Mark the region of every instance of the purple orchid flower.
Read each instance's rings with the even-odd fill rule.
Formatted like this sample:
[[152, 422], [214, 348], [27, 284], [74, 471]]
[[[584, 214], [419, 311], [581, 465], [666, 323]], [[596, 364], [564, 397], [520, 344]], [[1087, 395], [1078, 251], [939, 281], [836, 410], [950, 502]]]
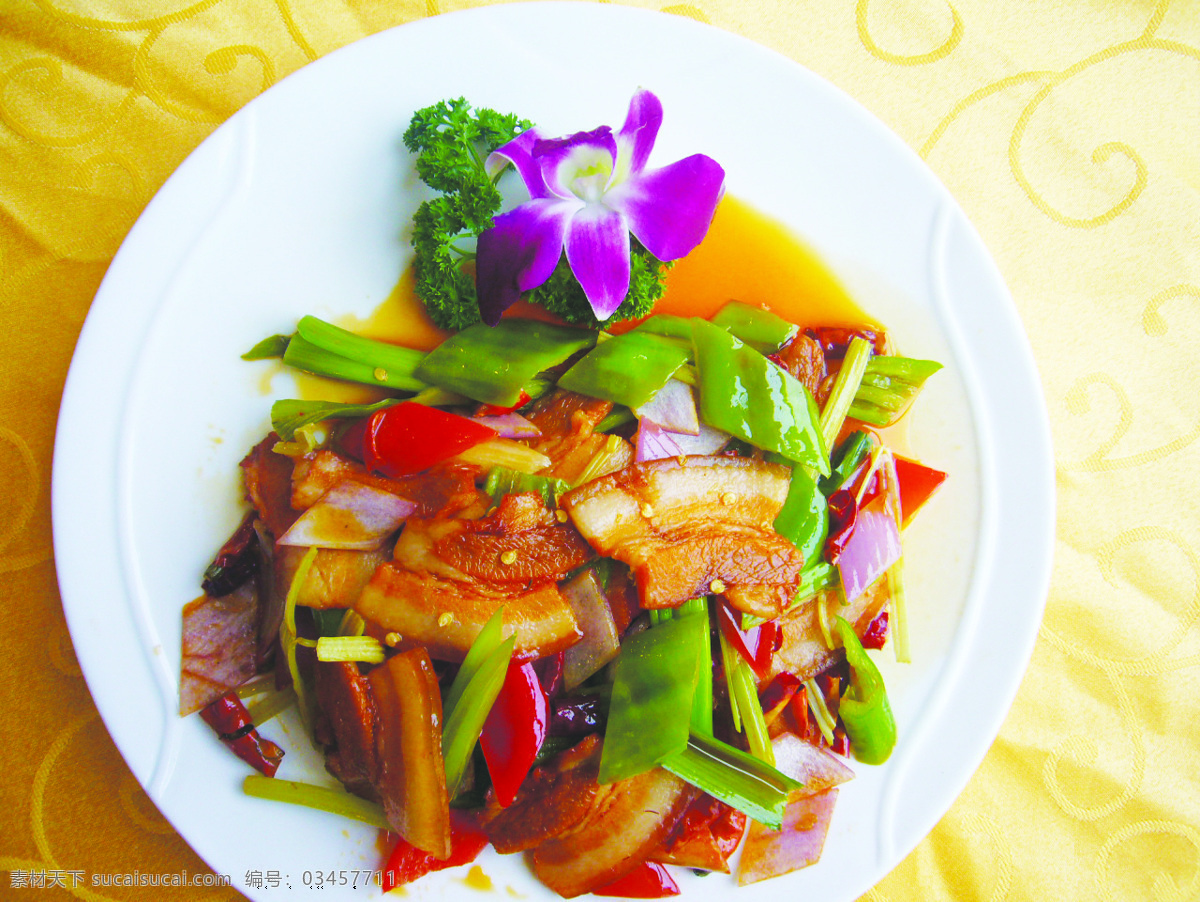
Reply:
[[657, 259], [668, 262], [685, 256], [705, 237], [724, 189], [724, 171], [712, 158], [697, 154], [655, 170], [644, 169], [662, 121], [662, 102], [651, 91], [639, 90], [632, 98], [624, 125], [615, 136], [608, 125], [560, 139], [545, 139], [533, 128], [492, 152], [485, 164], [492, 177], [512, 163], [530, 192], [531, 200], [495, 218], [493, 226], [478, 237], [476, 264], [477, 292], [482, 319], [493, 326], [523, 292], [536, 288], [549, 278], [564, 253], [598, 320], [607, 320], [628, 294], [630, 278], [630, 232]]

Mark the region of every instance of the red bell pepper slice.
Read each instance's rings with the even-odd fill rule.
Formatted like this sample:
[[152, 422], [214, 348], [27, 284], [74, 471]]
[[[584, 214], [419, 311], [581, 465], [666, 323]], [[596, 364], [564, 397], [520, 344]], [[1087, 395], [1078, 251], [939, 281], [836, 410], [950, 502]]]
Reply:
[[501, 690], [485, 722], [480, 741], [498, 803], [503, 807], [510, 806], [534, 762], [548, 732], [550, 709], [546, 693], [531, 662], [510, 664]]
[[676, 882], [663, 865], [653, 862], [642, 862], [631, 872], [611, 883], [592, 891], [594, 895], [613, 897], [651, 899], [679, 895], [680, 890]]
[[861, 642], [865, 648], [878, 650], [883, 648], [888, 634], [889, 622], [889, 616], [887, 611], [883, 610], [872, 620], [861, 638]]
[[773, 655], [780, 645], [782, 637], [777, 621], [771, 620], [746, 630], [741, 629], [738, 623], [738, 616], [729, 605], [723, 603], [719, 608], [719, 623], [725, 637], [748, 663], [759, 677], [765, 679], [769, 674]]
[[475, 416], [493, 416], [504, 415], [515, 411], [529, 403], [533, 399], [526, 391], [522, 390], [516, 403], [511, 406], [506, 406], [487, 404], [480, 404], [475, 412]]
[[496, 435], [492, 428], [461, 416], [410, 401], [378, 411], [369, 418], [363, 438], [363, 460], [369, 470], [394, 478], [420, 472]]
[[276, 744], [260, 736], [248, 712], [235, 691], [231, 691], [201, 710], [200, 716], [217, 734], [221, 741], [244, 761], [268, 777], [274, 777], [285, 752]]
[[947, 477], [947, 473], [929, 467], [921, 463], [897, 455], [894, 459], [900, 497], [902, 528], [908, 525], [914, 515], [941, 485]]
[[446, 860], [440, 860], [400, 838], [387, 859], [383, 875], [382, 887], [385, 892], [414, 881], [431, 872], [472, 862], [488, 844], [488, 839], [473, 817], [460, 810], [452, 809], [450, 813], [451, 835], [451, 854]]

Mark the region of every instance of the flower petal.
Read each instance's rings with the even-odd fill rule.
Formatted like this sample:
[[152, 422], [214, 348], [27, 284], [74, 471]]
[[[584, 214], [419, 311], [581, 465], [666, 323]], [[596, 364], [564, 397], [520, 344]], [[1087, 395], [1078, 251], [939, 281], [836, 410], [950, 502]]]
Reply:
[[538, 141], [533, 150], [534, 157], [539, 161], [545, 183], [551, 193], [565, 199], [577, 198], [590, 202], [598, 201], [610, 181], [617, 154], [616, 140], [608, 126], [602, 126], [589, 132], [580, 132], [564, 138]]
[[601, 204], [588, 204], [578, 211], [571, 220], [567, 230], [565, 246], [568, 261], [575, 277], [582, 287], [597, 319], [602, 321], [608, 319], [628, 294], [630, 278], [630, 253], [628, 225], [623, 216]]
[[493, 179], [509, 164], [513, 165], [525, 184], [532, 198], [536, 199], [548, 197], [550, 193], [546, 187], [540, 165], [534, 158], [532, 152], [534, 145], [543, 138], [536, 128], [530, 128], [488, 155], [485, 161], [485, 170], [488, 176]]
[[605, 203], [625, 216], [631, 231], [650, 253], [660, 260], [667, 261], [682, 258], [703, 240], [724, 190], [724, 169], [711, 158], [697, 154], [662, 168], [641, 173], [614, 187], [605, 196]]
[[476, 285], [481, 318], [490, 325], [495, 325], [505, 310], [519, 299], [520, 293], [539, 286], [549, 278], [562, 254], [565, 234], [572, 215], [581, 205], [577, 202], [566, 202], [556, 199], [540, 199], [531, 201], [495, 218], [493, 227], [479, 234], [476, 255]]
[[645, 166], [656, 139], [662, 121], [663, 113], [661, 101], [651, 91], [639, 89], [631, 100], [626, 119], [617, 137], [618, 160], [612, 184], [618, 184], [631, 176], [641, 173]]

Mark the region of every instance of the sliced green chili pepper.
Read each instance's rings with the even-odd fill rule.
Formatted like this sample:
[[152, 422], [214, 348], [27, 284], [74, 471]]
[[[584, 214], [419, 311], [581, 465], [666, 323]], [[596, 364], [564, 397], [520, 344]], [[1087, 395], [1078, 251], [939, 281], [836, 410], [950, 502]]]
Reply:
[[829, 472], [828, 454], [817, 424], [819, 417], [814, 400], [803, 384], [759, 353], [719, 327], [701, 319], [693, 319], [693, 336], [699, 379], [701, 420], [709, 425], [730, 433], [763, 450], [779, 452], [786, 459], [824, 474]]
[[792, 471], [787, 497], [774, 522], [775, 531], [793, 543], [801, 553], [806, 564], [819, 559], [828, 533], [828, 510], [827, 499], [812, 474], [803, 467], [795, 466]]
[[428, 386], [413, 376], [411, 367], [406, 369], [389, 368], [378, 363], [346, 357], [324, 348], [297, 334], [290, 339], [282, 358], [286, 365], [316, 375], [405, 392], [418, 392]]
[[733, 335], [762, 353], [767, 354], [776, 352], [799, 332], [799, 327], [769, 311], [737, 301], [730, 301], [711, 318], [712, 323], [728, 331]]
[[417, 370], [417, 376], [425, 381], [484, 403], [509, 408], [520, 402], [522, 391], [535, 398], [529, 386], [541, 372], [562, 363], [576, 353], [592, 346], [596, 339], [596, 332], [532, 320], [504, 319], [494, 327], [475, 324], [451, 336], [426, 356]]
[[922, 389], [925, 382], [931, 375], [941, 369], [942, 365], [935, 361], [893, 356], [877, 356], [870, 359], [849, 411], [849, 416], [880, 427], [891, 425], [899, 419]]
[[693, 699], [699, 673], [700, 632], [707, 631], [707, 618], [690, 615], [666, 620], [624, 641], [615, 663], [612, 693], [598, 777], [600, 783], [607, 784], [648, 771], [687, 746], [693, 709]]
[[857, 430], [848, 436], [835, 450], [833, 456], [834, 463], [831, 474], [820, 482], [820, 488], [826, 497], [844, 486], [847, 481], [870, 454], [875, 444], [875, 440], [868, 432]]
[[677, 342], [649, 332], [635, 330], [599, 343], [560, 378], [558, 384], [562, 388], [630, 407], [637, 408], [647, 403], [688, 359], [691, 350]]
[[840, 699], [839, 712], [846, 729], [856, 759], [868, 764], [880, 764], [888, 759], [897, 742], [897, 730], [881, 673], [868, 655], [850, 624], [839, 615], [835, 621], [835, 629], [844, 646], [851, 673], [851, 686]]
[[668, 314], [656, 314], [649, 317], [637, 326], [634, 331], [641, 331], [680, 340], [690, 347], [691, 337], [691, 318]]

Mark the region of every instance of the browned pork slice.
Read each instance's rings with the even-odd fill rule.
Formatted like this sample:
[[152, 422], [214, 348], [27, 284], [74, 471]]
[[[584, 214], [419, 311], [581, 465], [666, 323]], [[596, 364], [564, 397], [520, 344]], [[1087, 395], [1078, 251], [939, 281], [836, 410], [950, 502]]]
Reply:
[[[391, 558], [391, 547], [385, 546], [379, 549], [365, 551], [342, 549], [318, 548], [304, 582], [297, 587], [296, 604], [318, 609], [347, 608], [353, 605], [377, 568]], [[273, 559], [274, 584], [283, 596], [288, 592], [300, 562], [309, 549], [297, 546], [277, 546]]]
[[326, 768], [351, 791], [368, 798], [377, 799], [373, 784], [379, 774], [376, 753], [376, 722], [378, 715], [368, 679], [360, 673], [358, 665], [350, 662], [316, 662], [314, 670], [315, 695], [321, 715], [316, 732], [318, 739], [326, 749]]
[[258, 600], [255, 580], [251, 580], [218, 599], [204, 594], [184, 607], [182, 615], [182, 652], [180, 694], [180, 715], [184, 716], [201, 709], [247, 681], [256, 671]]
[[254, 447], [241, 462], [246, 496], [273, 539], [283, 534], [292, 524], [300, 513], [291, 505], [291, 489], [294, 464], [290, 457], [276, 453], [272, 450], [279, 440], [277, 434], [271, 433]]
[[526, 588], [516, 583], [493, 586], [477, 581], [459, 581], [428, 573], [414, 572], [393, 561], [379, 567], [354, 606], [357, 613], [384, 632], [397, 634], [390, 641], [398, 647], [426, 646], [432, 656], [442, 660], [461, 661], [485, 623], [503, 605], [504, 636], [516, 635], [515, 655], [533, 657], [558, 653], [582, 638], [573, 612], [553, 581], [536, 583]]
[[787, 612], [779, 618], [782, 639], [780, 647], [772, 659], [771, 673], [790, 672], [802, 680], [815, 676], [843, 658], [844, 654], [841, 648], [830, 650], [826, 644], [819, 623], [817, 605], [824, 604], [831, 620], [834, 615], [841, 616], [854, 626], [855, 632], [861, 637], [890, 598], [886, 579], [882, 577], [848, 605], [839, 605], [840, 596], [836, 589], [827, 590], [808, 603]]
[[523, 784], [517, 797], [510, 806], [491, 813], [483, 826], [489, 839], [498, 852], [506, 854], [529, 850], [575, 826], [589, 813], [596, 798], [608, 789], [597, 784], [600, 754], [600, 736], [592, 734], [544, 765], [535, 768]]
[[[542, 433], [542, 437], [530, 443], [533, 448], [550, 458], [551, 464], [542, 474], [575, 483], [595, 456], [606, 444], [608, 436], [595, 433], [595, 428], [612, 410], [613, 403], [562, 389], [557, 389], [534, 404], [527, 417]], [[634, 456], [630, 447], [625, 463], [631, 462]]]
[[737, 609], [771, 619], [792, 599], [798, 585], [804, 559], [790, 542], [774, 531], [773, 523], [787, 495], [790, 474], [786, 467], [753, 459], [718, 456], [692, 456], [634, 464], [563, 495], [559, 502], [586, 540], [602, 554], [627, 562], [635, 574], [643, 606], [651, 608], [673, 607], [702, 594], [724, 594]]
[[671, 832], [699, 791], [661, 767], [598, 789], [586, 815], [571, 828], [536, 847], [532, 856], [533, 871], [543, 883], [564, 897], [571, 898], [596, 889], [621, 878], [648, 857]]
[[779, 357], [786, 370], [803, 384], [816, 399], [820, 395], [822, 383], [828, 371], [824, 352], [820, 344], [813, 337], [801, 332], [779, 352]]
[[374, 782], [390, 826], [414, 846], [444, 861], [450, 854], [449, 801], [442, 750], [442, 710], [439, 686], [428, 654], [422, 648], [414, 648], [396, 655], [371, 671], [367, 678], [376, 706], [375, 746], [378, 769]]

